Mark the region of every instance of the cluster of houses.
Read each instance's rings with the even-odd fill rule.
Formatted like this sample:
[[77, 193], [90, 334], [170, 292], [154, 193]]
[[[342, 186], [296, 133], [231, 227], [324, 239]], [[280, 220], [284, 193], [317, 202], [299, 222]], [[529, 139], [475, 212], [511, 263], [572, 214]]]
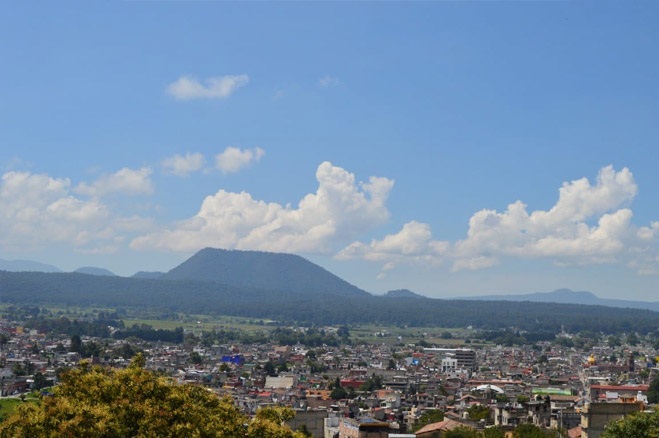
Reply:
[[[456, 427], [467, 427], [479, 430], [495, 426], [509, 431], [521, 424], [533, 424], [541, 428], [564, 429], [572, 437], [594, 438], [600, 435], [609, 421], [646, 408], [649, 383], [655, 376], [654, 351], [651, 347], [608, 346], [604, 344], [584, 351], [549, 342], [520, 347], [482, 345], [469, 348], [426, 348], [398, 343], [309, 347], [302, 345], [285, 346], [270, 344], [233, 345], [169, 344], [151, 342], [135, 345], [145, 352], [148, 368], [166, 373], [181, 383], [203, 385], [221, 395], [230, 395], [241, 409], [250, 415], [263, 406], [284, 405], [295, 409], [296, 415], [289, 425], [295, 429], [302, 429], [319, 438], [370, 437], [436, 437]], [[38, 374], [41, 380], [56, 385], [59, 370], [77, 365], [80, 354], [71, 350], [71, 339], [21, 329], [17, 322], [0, 321], [3, 342], [0, 346], [0, 396], [17, 396], [33, 388]], [[82, 343], [95, 342], [103, 347], [94, 361], [113, 366], [126, 366], [130, 359], [116, 354], [126, 350], [126, 341], [82, 338]], [[419, 421], [427, 414], [441, 411], [444, 419], [419, 427]]]

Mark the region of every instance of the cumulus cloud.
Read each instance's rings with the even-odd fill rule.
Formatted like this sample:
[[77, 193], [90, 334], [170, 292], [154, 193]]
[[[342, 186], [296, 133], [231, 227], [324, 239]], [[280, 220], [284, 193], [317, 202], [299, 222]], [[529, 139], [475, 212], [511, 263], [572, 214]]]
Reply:
[[626, 168], [616, 172], [611, 165], [601, 169], [593, 186], [585, 177], [565, 184], [560, 188], [558, 201], [550, 210], [527, 212], [526, 205], [519, 201], [509, 205], [506, 211], [482, 210], [474, 214], [470, 220], [467, 238], [456, 243], [455, 256], [458, 260], [453, 268], [460, 269], [466, 266], [479, 266], [468, 261], [473, 258], [489, 257], [495, 259], [501, 256], [510, 256], [534, 258], [570, 259], [581, 264], [611, 262], [629, 245], [634, 233], [630, 230], [632, 213], [625, 205], [635, 197], [637, 189], [632, 173]]
[[205, 161], [203, 154], [199, 153], [192, 153], [188, 152], [183, 156], [179, 154], [165, 158], [162, 162], [163, 171], [167, 174], [179, 176], [186, 176], [203, 168]]
[[349, 241], [364, 231], [387, 220], [390, 215], [385, 204], [394, 183], [388, 178], [372, 177], [365, 183], [357, 183], [353, 174], [328, 162], [323, 162], [317, 169], [316, 176], [318, 187], [315, 193], [308, 194], [300, 200], [296, 208], [254, 199], [246, 192], [235, 193], [222, 190], [204, 200], [198, 213], [193, 217], [158, 232], [141, 236], [132, 241], [131, 247], [137, 249], [157, 248], [188, 252], [208, 246], [241, 249], [253, 249], [286, 252], [319, 253], [331, 252], [336, 241]]
[[206, 99], [224, 99], [228, 97], [235, 91], [249, 82], [249, 77], [245, 74], [240, 75], [229, 75], [213, 77], [208, 78], [202, 83], [193, 76], [183, 76], [167, 86], [166, 90], [168, 94], [179, 100]]
[[257, 162], [265, 155], [265, 151], [258, 147], [250, 149], [242, 149], [235, 147], [227, 147], [223, 152], [216, 155], [215, 159], [216, 167], [224, 173], [233, 173], [237, 172], [253, 163]]
[[406, 223], [400, 231], [369, 243], [354, 242], [337, 254], [338, 259], [361, 259], [384, 263], [385, 272], [403, 262], [423, 262], [436, 264], [446, 260], [450, 261], [453, 270], [479, 270], [499, 264], [504, 257], [551, 260], [560, 265], [579, 265], [609, 263], [624, 264], [644, 274], [659, 272], [659, 259], [656, 246], [659, 235], [659, 221], [645, 227], [635, 227], [632, 222], [633, 213], [629, 206], [638, 190], [632, 174], [627, 168], [617, 171], [611, 166], [601, 168], [593, 185], [585, 178], [565, 183], [559, 190], [558, 202], [548, 210], [527, 211], [526, 205], [519, 200], [511, 204], [502, 212], [487, 209], [476, 212], [470, 219], [466, 238], [452, 243], [432, 240], [430, 225], [414, 222]]
[[340, 260], [361, 259], [385, 263], [380, 274], [381, 279], [387, 271], [392, 270], [398, 262], [422, 262], [434, 264], [438, 264], [442, 262], [450, 246], [448, 242], [433, 240], [429, 224], [412, 221], [405, 224], [398, 233], [385, 236], [382, 240], [373, 240], [368, 244], [357, 242], [352, 243], [337, 254], [336, 258]]
[[70, 245], [78, 250], [92, 250], [103, 246], [107, 252], [121, 241], [122, 232], [128, 228], [144, 230], [144, 219], [136, 218], [121, 218], [112, 214], [108, 208], [95, 197], [88, 200], [81, 199], [73, 195], [70, 180], [63, 178], [53, 178], [45, 174], [34, 174], [26, 172], [8, 172], [3, 175], [0, 184], [0, 246], [10, 248], [29, 248], [55, 244]]
[[121, 193], [131, 195], [136, 195], [151, 194], [153, 191], [153, 185], [150, 178], [152, 171], [150, 167], [144, 167], [137, 170], [127, 168], [123, 168], [115, 173], [103, 175], [91, 184], [85, 183], [81, 183], [75, 188], [75, 192], [83, 195], [99, 197], [114, 193]]

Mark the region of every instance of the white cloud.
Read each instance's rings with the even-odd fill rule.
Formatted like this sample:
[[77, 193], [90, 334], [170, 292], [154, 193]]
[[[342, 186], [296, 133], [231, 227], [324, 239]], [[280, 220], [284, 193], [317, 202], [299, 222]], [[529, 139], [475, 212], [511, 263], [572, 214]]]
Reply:
[[249, 77], [245, 74], [240, 75], [227, 75], [207, 78], [203, 84], [192, 76], [182, 76], [174, 82], [168, 85], [166, 89], [167, 93], [179, 100], [206, 99], [223, 99], [228, 97], [235, 91], [249, 82]]
[[329, 87], [338, 85], [341, 83], [339, 79], [328, 75], [326, 75], [319, 80], [318, 84], [323, 88], [329, 88]]
[[193, 172], [199, 171], [203, 168], [205, 161], [203, 154], [199, 153], [192, 153], [188, 152], [184, 156], [177, 154], [173, 156], [166, 158], [162, 161], [162, 166], [165, 174], [180, 176], [186, 176]]
[[357, 242], [352, 243], [337, 254], [336, 258], [341, 260], [360, 259], [385, 263], [380, 278], [384, 276], [385, 272], [394, 268], [398, 262], [423, 262], [433, 264], [438, 264], [442, 262], [450, 246], [448, 242], [437, 241], [432, 239], [430, 225], [413, 221], [405, 224], [398, 233], [385, 236], [382, 240], [373, 240], [368, 244]]
[[[454, 265], [455, 270], [471, 265], [463, 259], [489, 257], [496, 259], [500, 256], [512, 256], [530, 258], [551, 258], [560, 262], [569, 259], [578, 264], [613, 262], [629, 244], [633, 233], [630, 231], [632, 211], [622, 207], [630, 202], [638, 191], [631, 172], [625, 168], [617, 172], [610, 166], [600, 169], [596, 184], [592, 185], [584, 178], [564, 184], [560, 189], [558, 202], [548, 211], [537, 210], [529, 214], [521, 201], [510, 204], [505, 212], [501, 213], [491, 210], [482, 210], [474, 214], [470, 220], [467, 238], [456, 243], [454, 254], [459, 262]], [[596, 220], [595, 226], [588, 224]]]
[[153, 193], [153, 185], [150, 178], [152, 171], [148, 166], [137, 170], [127, 168], [123, 168], [115, 173], [103, 175], [92, 184], [80, 183], [75, 189], [75, 193], [91, 196], [100, 197], [114, 193], [121, 193], [131, 195], [140, 195]]
[[112, 214], [108, 207], [96, 198], [85, 200], [75, 197], [72, 193], [70, 179], [54, 178], [44, 174], [34, 174], [26, 172], [8, 172], [3, 175], [0, 184], [0, 248], [33, 248], [56, 244], [69, 245], [80, 251], [92, 251], [103, 246], [107, 251], [121, 241], [122, 232], [128, 229], [143, 230], [147, 224], [145, 219], [135, 218], [122, 218]]
[[354, 175], [328, 162], [319, 165], [316, 174], [318, 185], [317, 192], [306, 195], [298, 204], [297, 208], [253, 199], [247, 192], [234, 193], [221, 190], [204, 200], [198, 213], [190, 219], [175, 224], [168, 229], [136, 238], [130, 245], [136, 249], [158, 248], [188, 252], [208, 246], [241, 249], [253, 249], [285, 252], [326, 253], [332, 251], [336, 242], [347, 241], [362, 232], [387, 220], [389, 216], [385, 203], [394, 181], [385, 178], [371, 177], [367, 183], [356, 183]]
[[235, 147], [227, 147], [224, 151], [216, 156], [216, 167], [224, 173], [235, 173], [255, 162], [257, 162], [265, 155], [265, 151], [258, 147], [250, 149], [242, 149]]
[[478, 270], [499, 264], [503, 258], [548, 259], [560, 265], [578, 265], [612, 263], [626, 265], [642, 273], [659, 272], [657, 241], [659, 237], [659, 222], [654, 222], [648, 227], [635, 227], [632, 223], [633, 212], [628, 207], [638, 190], [632, 174], [626, 167], [616, 172], [611, 165], [601, 169], [593, 186], [586, 178], [563, 184], [559, 191], [559, 198], [555, 205], [547, 211], [539, 210], [529, 213], [524, 203], [517, 201], [509, 205], [505, 211], [481, 210], [471, 217], [466, 238], [452, 244], [432, 239], [429, 225], [416, 222], [406, 223], [398, 233], [389, 235], [381, 240], [374, 240], [369, 244], [354, 242], [336, 256], [341, 259], [361, 259], [385, 263], [387, 271], [400, 262], [415, 263], [422, 262], [436, 264], [446, 260], [452, 261], [452, 270]]

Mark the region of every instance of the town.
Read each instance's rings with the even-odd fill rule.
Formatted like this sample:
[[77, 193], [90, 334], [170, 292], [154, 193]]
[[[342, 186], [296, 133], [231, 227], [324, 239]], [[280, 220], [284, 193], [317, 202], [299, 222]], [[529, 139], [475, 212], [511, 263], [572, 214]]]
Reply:
[[[181, 384], [204, 386], [219, 396], [229, 395], [242, 412], [253, 416], [260, 407], [283, 406], [293, 408], [296, 416], [287, 425], [312, 437], [440, 437], [454, 429], [512, 431], [522, 426], [557, 432], [560, 436], [598, 438], [608, 423], [657, 402], [655, 345], [648, 339], [632, 333], [606, 336], [592, 332], [560, 333], [552, 339], [522, 342], [513, 336], [488, 339], [477, 331], [443, 330], [435, 334], [423, 333], [415, 343], [383, 330], [359, 338], [346, 326], [304, 327], [275, 325], [263, 330], [260, 335], [242, 333], [219, 326], [213, 328], [156, 330], [144, 324], [127, 329], [117, 322], [116, 314], [102, 312], [76, 318], [9, 306], [0, 313], [0, 392], [3, 400], [14, 399], [27, 404], [33, 396], [47, 397], [63, 371], [78, 366], [83, 359], [106, 367], [125, 367], [138, 351], [146, 357], [146, 368], [167, 375]], [[8, 414], [0, 409], [0, 419]]]

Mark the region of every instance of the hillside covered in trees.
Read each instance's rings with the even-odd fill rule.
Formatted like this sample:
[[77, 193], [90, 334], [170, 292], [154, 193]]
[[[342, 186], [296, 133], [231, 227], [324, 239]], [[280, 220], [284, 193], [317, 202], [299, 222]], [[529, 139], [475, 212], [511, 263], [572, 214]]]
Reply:
[[181, 313], [240, 316], [306, 324], [333, 325], [372, 323], [413, 326], [466, 327], [494, 330], [512, 327], [525, 331], [556, 333], [563, 329], [575, 332], [590, 330], [605, 333], [627, 332], [650, 333], [659, 326], [659, 313], [650, 310], [571, 304], [450, 299], [432, 299], [409, 293], [374, 296], [348, 283], [316, 265], [300, 257], [283, 254], [205, 249], [159, 278], [132, 278], [88, 275], [77, 273], [0, 272], [0, 302], [23, 305], [91, 306], [109, 308], [140, 308]]
[[79, 274], [17, 273], [0, 271], [0, 302], [24, 305], [93, 306], [111, 308], [138, 308], [195, 314], [228, 315], [316, 324], [339, 324], [372, 323], [415, 326], [470, 327], [485, 329], [516, 327], [522, 330], [556, 332], [563, 328], [570, 331], [592, 330], [605, 333], [632, 331], [647, 333], [659, 326], [659, 313], [646, 310], [568, 304], [490, 301], [445, 300], [415, 297], [389, 298], [366, 295], [347, 296], [329, 293], [318, 294], [286, 291], [273, 291], [233, 287], [218, 283], [187, 280], [175, 281], [94, 276]]

